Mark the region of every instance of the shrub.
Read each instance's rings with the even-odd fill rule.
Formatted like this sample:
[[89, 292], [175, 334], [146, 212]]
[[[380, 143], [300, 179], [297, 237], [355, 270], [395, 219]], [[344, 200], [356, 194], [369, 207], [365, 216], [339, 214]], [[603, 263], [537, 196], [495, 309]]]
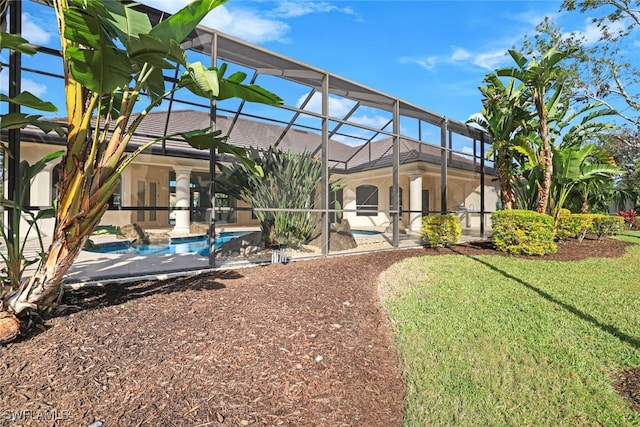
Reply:
[[585, 219], [578, 215], [568, 214], [561, 214], [559, 218], [558, 225], [556, 233], [556, 239], [562, 241], [571, 238], [578, 237], [585, 228]]
[[607, 215], [596, 213], [590, 213], [588, 214], [574, 214], [573, 216], [581, 219], [582, 223], [581, 228], [577, 236], [578, 240], [582, 241], [587, 233], [594, 232], [593, 223], [595, 219], [600, 218]]
[[537, 255], [542, 255], [556, 252], [557, 247], [554, 241], [553, 231], [554, 221], [553, 217], [533, 211], [523, 210], [505, 210], [492, 213], [493, 235], [494, 242], [498, 250], [505, 252], [514, 254]]
[[594, 232], [593, 224], [595, 219], [608, 216], [601, 214], [592, 214], [581, 214], [561, 215], [558, 226], [556, 237], [559, 240], [565, 240], [571, 237], [575, 237], [580, 241], [582, 241], [588, 232]]
[[637, 212], [633, 209], [628, 210], [630, 211], [621, 210], [618, 215], [619, 215], [623, 218], [625, 223], [629, 228], [630, 229], [639, 229], [640, 227], [640, 223], [637, 218]]
[[441, 215], [424, 216], [422, 223], [422, 238], [426, 241], [430, 247], [445, 247], [458, 242], [460, 240], [462, 233], [458, 216], [454, 214], [445, 214]]
[[593, 220], [593, 230], [598, 237], [598, 241], [609, 236], [621, 233], [624, 229], [624, 218], [620, 216], [613, 216], [601, 215], [601, 216]]

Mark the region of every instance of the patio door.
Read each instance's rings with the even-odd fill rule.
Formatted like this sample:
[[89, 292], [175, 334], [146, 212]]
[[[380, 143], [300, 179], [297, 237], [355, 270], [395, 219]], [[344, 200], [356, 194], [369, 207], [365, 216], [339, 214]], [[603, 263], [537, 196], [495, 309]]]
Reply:
[[429, 215], [430, 208], [429, 199], [429, 190], [422, 189], [422, 216], [424, 216]]

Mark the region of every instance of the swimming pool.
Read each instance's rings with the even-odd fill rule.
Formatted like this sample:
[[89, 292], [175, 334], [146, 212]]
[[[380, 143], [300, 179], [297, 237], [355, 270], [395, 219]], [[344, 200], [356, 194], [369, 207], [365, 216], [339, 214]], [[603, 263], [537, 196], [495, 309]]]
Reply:
[[[117, 254], [134, 254], [147, 255], [154, 254], [158, 255], [186, 253], [196, 253], [201, 256], [205, 257], [209, 257], [209, 245], [207, 236], [192, 236], [188, 237], [172, 238], [170, 243], [139, 245], [131, 245], [129, 241], [110, 242], [97, 245], [93, 247], [84, 249], [90, 252]], [[215, 240], [215, 248], [217, 249], [224, 243], [248, 233], [246, 232], [221, 232]]]

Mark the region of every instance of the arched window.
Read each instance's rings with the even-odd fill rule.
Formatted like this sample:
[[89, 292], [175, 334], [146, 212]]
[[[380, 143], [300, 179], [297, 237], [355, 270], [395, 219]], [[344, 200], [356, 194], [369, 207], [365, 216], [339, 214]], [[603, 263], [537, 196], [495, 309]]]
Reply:
[[371, 185], [361, 185], [356, 188], [356, 202], [357, 216], [376, 216], [378, 209], [378, 187]]
[[[403, 207], [403, 191], [401, 187], [398, 187], [399, 195], [399, 209], [400, 213], [402, 213]], [[393, 186], [389, 186], [389, 211], [393, 210]]]

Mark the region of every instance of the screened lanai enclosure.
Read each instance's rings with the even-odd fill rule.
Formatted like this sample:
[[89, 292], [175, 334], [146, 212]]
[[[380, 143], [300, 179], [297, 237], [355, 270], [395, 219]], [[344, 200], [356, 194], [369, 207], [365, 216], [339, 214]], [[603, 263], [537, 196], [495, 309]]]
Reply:
[[[69, 274], [69, 282], [201, 269], [249, 263], [421, 245], [420, 230], [424, 215], [457, 214], [465, 237], [484, 237], [490, 230], [489, 214], [499, 205], [499, 192], [492, 161], [486, 156], [491, 140], [481, 130], [318, 68], [208, 28], [198, 27], [183, 46], [189, 51], [189, 60], [217, 66], [228, 64], [229, 73], [239, 71], [248, 74], [248, 80], [282, 97], [285, 103], [277, 107], [231, 99], [211, 104], [180, 90], [145, 118], [129, 145], [130, 151], [159, 136], [208, 127], [222, 131], [232, 145], [247, 148], [261, 159], [267, 155], [282, 166], [264, 167], [265, 176], [254, 185], [262, 186], [250, 194], [230, 174], [239, 164], [231, 154], [191, 148], [186, 142], [170, 138], [152, 145], [127, 168], [92, 241], [95, 245], [82, 252]], [[2, 66], [14, 92], [34, 84], [47, 89], [42, 98], [55, 101], [61, 110], [49, 120], [64, 121], [62, 64], [58, 35], [45, 40], [32, 41], [39, 52], [33, 56], [13, 55]], [[4, 157], [4, 190], [10, 197], [21, 184], [21, 170], [65, 145], [65, 138], [31, 127], [2, 134], [13, 155]], [[27, 199], [32, 210], [50, 206], [55, 202], [59, 166], [52, 162], [33, 179]], [[292, 239], [273, 230], [270, 237], [262, 233], [266, 220], [285, 228], [303, 223], [307, 234]], [[30, 39], [21, 23], [24, 4], [9, 10], [9, 30]], [[33, 12], [56, 28], [54, 11], [44, 4], [29, 3]], [[155, 24], [167, 14], [139, 4]], [[145, 238], [133, 243], [117, 233], [132, 229]], [[55, 224], [43, 219], [42, 232], [46, 242]], [[167, 71], [164, 79], [170, 84], [177, 82], [177, 75]], [[3, 113], [11, 107], [2, 102]]]

